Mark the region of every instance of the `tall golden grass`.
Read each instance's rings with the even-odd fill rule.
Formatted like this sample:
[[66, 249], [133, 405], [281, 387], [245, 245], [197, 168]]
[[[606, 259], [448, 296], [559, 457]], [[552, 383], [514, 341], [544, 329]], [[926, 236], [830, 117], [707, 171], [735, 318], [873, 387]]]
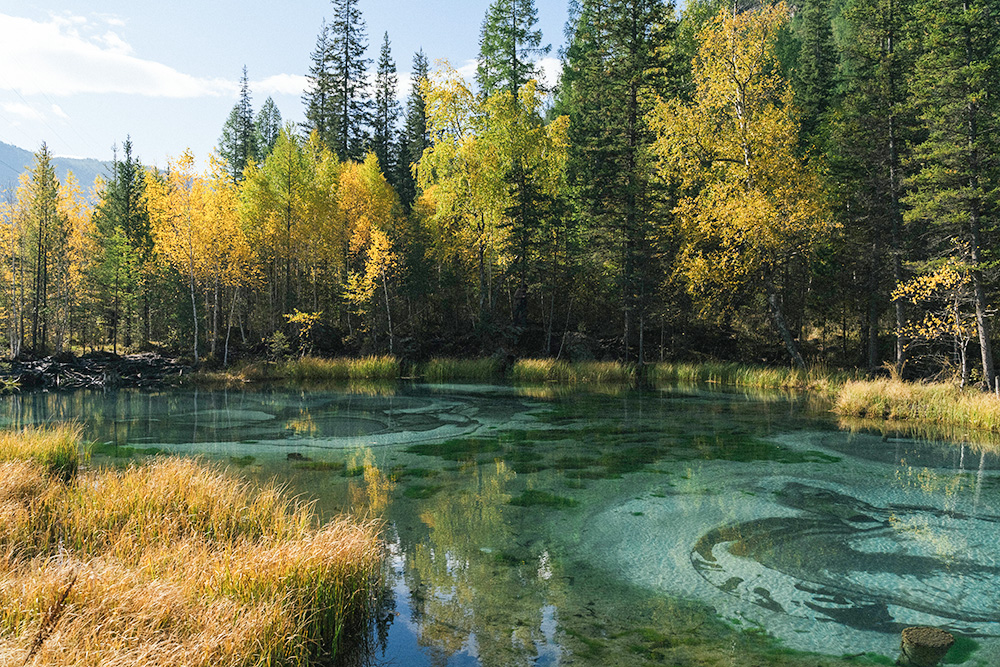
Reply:
[[81, 470], [67, 480], [53, 476], [41, 461], [52, 440], [51, 433], [26, 431], [14, 436], [18, 448], [0, 449], [0, 591], [0, 665], [46, 665], [228, 665], [307, 665], [321, 663], [345, 648], [348, 635], [365, 632], [381, 584], [383, 556], [378, 524], [340, 518], [321, 527], [311, 505], [289, 499], [276, 487], [257, 490], [219, 470], [193, 460], [170, 458], [121, 470]]
[[925, 384], [909, 383], [894, 379], [881, 379], [870, 381], [855, 381], [846, 383], [837, 396], [835, 411], [841, 416], [890, 420], [913, 420], [937, 424], [1000, 432], [1000, 401], [994, 395], [971, 389], [962, 390], [957, 385], [942, 383]]
[[223, 383], [241, 383], [281, 381], [342, 382], [353, 380], [396, 380], [400, 375], [400, 366], [398, 360], [391, 356], [373, 356], [357, 358], [348, 358], [344, 357], [328, 359], [317, 357], [308, 356], [273, 362], [257, 362], [243, 363], [221, 371], [203, 371], [194, 376], [194, 382]]
[[835, 394], [844, 383], [857, 378], [857, 373], [833, 370], [820, 366], [815, 366], [802, 370], [796, 368], [756, 366], [727, 362], [681, 363], [663, 362], [654, 365], [649, 371], [649, 380], [654, 383], [708, 383], [764, 389], [800, 389]]
[[608, 362], [594, 361], [569, 363], [563, 360], [547, 359], [521, 359], [516, 362], [511, 371], [511, 378], [515, 383], [526, 384], [536, 384], [549, 382], [570, 384], [577, 383], [612, 384], [631, 383], [637, 379], [638, 373], [635, 366], [618, 362]]
[[433, 358], [416, 371], [429, 382], [444, 382], [450, 380], [494, 381], [500, 378], [500, 367], [498, 361], [492, 358], [473, 359]]

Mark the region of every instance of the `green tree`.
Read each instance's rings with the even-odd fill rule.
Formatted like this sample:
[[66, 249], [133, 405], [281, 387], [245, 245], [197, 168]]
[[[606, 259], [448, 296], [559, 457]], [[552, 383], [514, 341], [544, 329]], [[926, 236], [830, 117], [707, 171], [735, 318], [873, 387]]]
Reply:
[[562, 73], [563, 109], [570, 116], [568, 178], [578, 218], [585, 227], [589, 246], [601, 252], [595, 259], [602, 271], [614, 277], [614, 300], [621, 313], [622, 356], [626, 359], [634, 358], [635, 337], [639, 339], [637, 358], [645, 358], [643, 333], [655, 274], [652, 261], [655, 206], [649, 150], [654, 138], [646, 121], [658, 95], [669, 93], [674, 86], [674, 64], [669, 50], [676, 25], [672, 17], [672, 6], [653, 0], [583, 0], [580, 5]]
[[801, 113], [801, 132], [804, 148], [811, 152], [822, 152], [821, 124], [834, 103], [837, 54], [833, 38], [831, 18], [828, 0], [805, 0], [797, 17], [797, 32], [800, 46], [792, 84], [795, 94], [795, 103]]
[[985, 271], [991, 256], [987, 255], [998, 220], [997, 199], [1000, 182], [1000, 3], [992, 0], [916, 0], [914, 11], [920, 45], [909, 90], [927, 138], [914, 148], [910, 191], [904, 201], [908, 204], [907, 219], [931, 224], [936, 233], [932, 252], [938, 256], [953, 256], [968, 269], [972, 285], [984, 382], [992, 389], [996, 377], [990, 337], [990, 312]]
[[308, 133], [315, 131], [326, 145], [332, 147], [336, 146], [339, 134], [339, 117], [336, 102], [335, 80], [332, 69], [334, 56], [330, 33], [331, 25], [325, 21], [321, 25], [315, 48], [311, 55], [312, 62], [307, 76], [308, 86], [303, 98], [306, 120], [303, 124], [303, 129]]
[[282, 127], [282, 117], [278, 108], [272, 97], [269, 96], [259, 110], [254, 121], [258, 139], [259, 161], [263, 161], [273, 149], [276, 143]]
[[259, 138], [252, 107], [247, 70], [244, 65], [241, 81], [239, 102], [232, 109], [223, 129], [218, 148], [219, 154], [226, 163], [232, 180], [237, 184], [241, 182], [247, 165], [258, 162], [260, 155]]
[[398, 161], [399, 175], [398, 180], [401, 203], [408, 209], [416, 198], [416, 183], [412, 169], [420, 160], [424, 152], [430, 145], [427, 123], [425, 89], [428, 80], [429, 66], [426, 56], [421, 49], [414, 55], [411, 76], [411, 88], [406, 107], [405, 125], [400, 143], [400, 156]]
[[539, 75], [535, 62], [537, 57], [547, 54], [550, 50], [550, 45], [542, 46], [542, 33], [537, 27], [537, 11], [533, 0], [493, 0], [481, 27], [479, 61], [476, 78], [481, 93], [487, 96], [504, 89], [516, 96], [522, 85]]
[[397, 126], [400, 110], [396, 90], [398, 82], [395, 63], [392, 58], [388, 32], [384, 36], [376, 71], [373, 123], [372, 149], [386, 177], [394, 187], [398, 187], [397, 176], [399, 172], [397, 165], [398, 153], [396, 149], [397, 137]]
[[828, 158], [835, 214], [842, 223], [845, 243], [843, 267], [861, 306], [862, 336], [869, 368], [881, 366], [879, 338], [881, 315], [893, 306], [894, 364], [901, 370], [906, 357], [906, 300], [889, 300], [893, 290], [906, 279], [904, 267], [908, 252], [907, 233], [903, 218], [903, 163], [914, 124], [907, 102], [906, 80], [912, 64], [912, 54], [903, 38], [911, 0], [848, 0], [842, 12], [838, 43], [841, 54], [840, 73], [843, 96], [831, 125]]
[[358, 0], [332, 0], [335, 15], [329, 25], [329, 55], [333, 102], [336, 115], [336, 133], [331, 148], [341, 161], [348, 159], [360, 160], [364, 157], [369, 140], [367, 129], [371, 123], [371, 102], [368, 91], [367, 69], [371, 61], [365, 58], [367, 44], [366, 27], [358, 5]]
[[[98, 279], [105, 322], [108, 327], [108, 337], [116, 351], [120, 334], [127, 349], [133, 344], [133, 334], [141, 330], [142, 343], [148, 343], [150, 336], [150, 296], [147, 279], [154, 246], [148, 210], [146, 205], [144, 170], [137, 156], [133, 156], [131, 138], [127, 137], [123, 145], [122, 159], [115, 153], [110, 180], [106, 182], [94, 213], [95, 228], [102, 251], [102, 261], [113, 262], [115, 267], [121, 266], [121, 257], [129, 256], [129, 265], [138, 272], [127, 281], [120, 280], [116, 275], [117, 269], [101, 268]], [[136, 323], [141, 314], [141, 329]], [[118, 247], [121, 243], [127, 244], [128, 248]], [[108, 281], [107, 276], [113, 276], [114, 280]], [[136, 308], [141, 306], [141, 313]]]

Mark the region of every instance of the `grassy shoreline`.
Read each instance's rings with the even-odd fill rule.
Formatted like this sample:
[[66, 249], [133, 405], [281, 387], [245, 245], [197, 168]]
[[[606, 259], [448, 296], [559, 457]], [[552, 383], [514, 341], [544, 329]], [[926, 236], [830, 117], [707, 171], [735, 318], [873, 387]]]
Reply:
[[92, 469], [83, 464], [78, 432], [70, 427], [9, 432], [0, 437], [0, 664], [67, 665], [305, 665], [325, 663], [336, 652], [349, 649], [344, 639], [365, 635], [382, 582], [382, 549], [377, 522], [340, 518], [321, 526], [311, 506], [289, 498], [277, 488], [255, 489], [222, 470], [190, 459], [166, 458], [117, 470]]
[[435, 358], [426, 363], [404, 366], [393, 357], [321, 359], [307, 357], [276, 362], [257, 362], [240, 365], [229, 370], [196, 374], [192, 381], [205, 384], [226, 384], [283, 381], [300, 382], [394, 382], [400, 379], [422, 379], [433, 384], [452, 381], [495, 382], [509, 381], [523, 388], [537, 387], [540, 396], [544, 387], [598, 387], [661, 386], [667, 384], [708, 384], [766, 390], [806, 391], [830, 398], [835, 402], [834, 412], [844, 417], [873, 419], [894, 422], [908, 421], [1000, 432], [1000, 400], [990, 395], [944, 383], [915, 383], [892, 379], [866, 380], [862, 372], [813, 367], [804, 370], [786, 367], [772, 367], [713, 361], [698, 363], [663, 362], [641, 366], [616, 362], [569, 362], [551, 359], [520, 359], [506, 369], [494, 358], [469, 359]]

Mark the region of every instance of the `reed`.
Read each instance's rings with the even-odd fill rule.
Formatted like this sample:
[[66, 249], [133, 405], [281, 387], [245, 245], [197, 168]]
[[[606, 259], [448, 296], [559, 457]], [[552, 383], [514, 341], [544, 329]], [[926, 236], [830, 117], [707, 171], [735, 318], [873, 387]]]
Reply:
[[345, 647], [348, 637], [367, 628], [381, 583], [383, 555], [378, 524], [341, 518], [320, 526], [311, 505], [289, 499], [276, 487], [259, 490], [219, 470], [196, 461], [172, 458], [121, 470], [81, 470], [69, 484], [53, 480], [44, 465], [31, 455], [0, 462], [0, 663], [40, 665], [307, 665], [324, 663]]
[[956, 385], [943, 383], [917, 384], [894, 379], [882, 379], [870, 381], [855, 381], [846, 383], [837, 396], [835, 411], [842, 416], [885, 420], [920, 421], [937, 424], [1000, 432], [1000, 401], [994, 395], [971, 389], [962, 390]]
[[418, 370], [418, 374], [423, 376], [428, 382], [437, 383], [453, 380], [478, 381], [490, 381], [497, 380], [500, 376], [500, 364], [495, 358], [469, 359], [441, 358], [433, 358]]

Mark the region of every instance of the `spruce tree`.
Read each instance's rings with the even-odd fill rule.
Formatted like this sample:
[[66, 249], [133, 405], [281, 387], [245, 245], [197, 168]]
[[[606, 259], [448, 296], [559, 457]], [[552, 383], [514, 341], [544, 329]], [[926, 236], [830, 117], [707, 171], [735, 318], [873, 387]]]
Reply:
[[934, 231], [934, 255], [957, 258], [971, 277], [984, 383], [993, 389], [995, 373], [990, 336], [990, 316], [985, 272], [992, 257], [988, 254], [998, 222], [997, 195], [1000, 178], [1000, 3], [996, 0], [916, 0], [914, 16], [919, 29], [912, 32], [921, 40], [909, 88], [927, 138], [914, 148], [912, 177], [907, 181], [911, 189], [906, 199], [908, 219], [931, 225]]
[[665, 94], [672, 86], [674, 64], [664, 57], [675, 27], [671, 6], [655, 0], [582, 0], [565, 60], [562, 79], [564, 106], [570, 118], [570, 143], [567, 170], [580, 221], [588, 227], [592, 248], [600, 248], [605, 256], [600, 260], [614, 272], [621, 316], [622, 347], [624, 359], [636, 358], [631, 350], [637, 341], [640, 359], [644, 354], [642, 333], [651, 290], [653, 205], [652, 174], [647, 156], [653, 137], [645, 122], [658, 94]]
[[375, 101], [372, 129], [372, 149], [378, 159], [380, 167], [388, 180], [394, 187], [399, 188], [397, 165], [398, 153], [396, 146], [397, 133], [396, 128], [400, 111], [396, 90], [398, 82], [395, 63], [392, 57], [388, 33], [385, 33], [376, 72]]
[[233, 108], [224, 126], [219, 143], [219, 154], [226, 161], [233, 182], [238, 184], [242, 181], [244, 169], [250, 164], [255, 164], [259, 159], [258, 136], [251, 101], [251, 96], [246, 68], [244, 65], [241, 83], [240, 100]]
[[541, 46], [542, 34], [537, 27], [537, 12], [533, 0], [493, 0], [481, 28], [479, 62], [476, 78], [481, 93], [488, 96], [500, 89], [507, 89], [516, 95], [521, 86], [529, 80], [538, 78], [539, 73], [533, 60], [550, 52], [550, 45]]
[[879, 323], [884, 312], [892, 305], [895, 337], [894, 363], [901, 371], [906, 355], [906, 341], [903, 332], [906, 320], [903, 301], [891, 304], [890, 293], [905, 279], [904, 264], [907, 258], [907, 234], [902, 216], [903, 162], [913, 130], [913, 120], [907, 104], [906, 79], [912, 63], [911, 53], [903, 39], [911, 0], [848, 0], [842, 12], [844, 27], [840, 45], [842, 98], [836, 120], [832, 125], [829, 152], [832, 181], [836, 189], [833, 198], [843, 224], [847, 257], [854, 266], [846, 270], [857, 279], [855, 287], [862, 309], [860, 313], [868, 366], [880, 367]]
[[802, 143], [807, 150], [813, 149], [816, 143], [823, 144], [820, 136], [822, 120], [834, 102], [836, 61], [837, 55], [833, 39], [828, 0], [805, 0], [796, 20], [800, 45], [795, 75], [792, 79], [796, 105], [801, 112], [801, 131]]
[[269, 96], [257, 114], [255, 124], [258, 141], [258, 161], [263, 162], [272, 151], [282, 128], [282, 116], [273, 99]]
[[306, 133], [317, 132], [321, 140], [329, 147], [335, 146], [339, 135], [339, 116], [337, 112], [334, 79], [332, 68], [334, 57], [330, 35], [331, 26], [324, 20], [317, 38], [316, 46], [311, 55], [312, 62], [308, 75], [308, 88], [303, 97], [306, 121], [302, 124]]
[[424, 94], [424, 86], [429, 76], [429, 63], [422, 49], [414, 55], [411, 76], [411, 90], [408, 98], [403, 136], [400, 142], [400, 156], [398, 160], [399, 174], [398, 178], [400, 197], [404, 206], [410, 207], [416, 197], [416, 186], [411, 167], [419, 162], [426, 148], [431, 145], [427, 128], [426, 101]]
[[358, 5], [358, 0], [332, 0], [335, 15], [329, 25], [329, 51], [333, 104], [337, 117], [334, 141], [330, 147], [342, 161], [348, 159], [361, 160], [368, 146], [369, 139], [367, 131], [371, 123], [371, 101], [369, 97], [367, 83], [367, 69], [371, 61], [365, 58], [367, 44], [366, 27]]
[[148, 342], [150, 335], [150, 294], [141, 274], [125, 276], [120, 272], [123, 265], [142, 267], [152, 259], [154, 245], [149, 214], [145, 202], [145, 185], [144, 170], [138, 157], [133, 155], [131, 139], [127, 137], [123, 145], [123, 155], [120, 160], [116, 151], [111, 173], [94, 214], [94, 220], [102, 253], [96, 267], [98, 283], [109, 328], [109, 337], [116, 350], [119, 337], [128, 348], [133, 342], [132, 336], [137, 328], [135, 320], [140, 314], [132, 310], [131, 306], [137, 304], [141, 307], [141, 331], [143, 342]]

